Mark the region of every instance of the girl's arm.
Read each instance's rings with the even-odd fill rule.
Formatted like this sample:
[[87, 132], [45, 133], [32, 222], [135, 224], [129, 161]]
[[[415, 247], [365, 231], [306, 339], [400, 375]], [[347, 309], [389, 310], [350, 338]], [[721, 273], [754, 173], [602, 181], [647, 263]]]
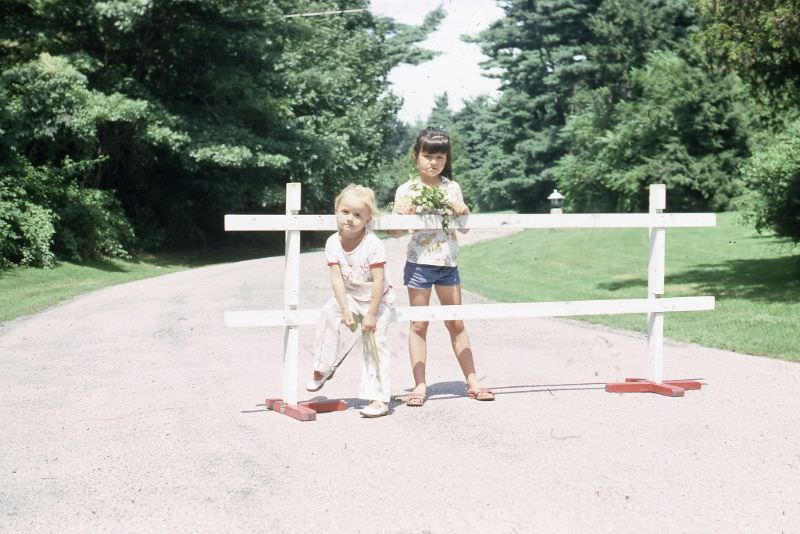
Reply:
[[334, 296], [341, 309], [344, 324], [349, 327], [355, 323], [347, 302], [346, 292], [340, 266], [338, 264], [330, 265], [330, 278]]
[[[415, 214], [415, 210], [410, 198], [410, 197], [403, 195], [401, 190], [403, 186], [401, 186], [396, 191], [393, 209], [393, 213], [403, 215]], [[391, 237], [396, 238], [401, 237], [409, 233], [409, 230], [389, 230], [388, 232]]]
[[370, 271], [372, 279], [372, 288], [370, 302], [368, 310], [362, 321], [362, 332], [370, 331], [375, 332], [377, 321], [377, 315], [384, 290], [384, 269], [383, 264], [370, 265]]

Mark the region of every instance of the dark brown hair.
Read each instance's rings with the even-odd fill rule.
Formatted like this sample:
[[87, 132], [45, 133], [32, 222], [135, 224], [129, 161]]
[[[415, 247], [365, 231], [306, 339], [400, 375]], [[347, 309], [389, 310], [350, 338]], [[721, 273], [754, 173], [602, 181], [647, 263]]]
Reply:
[[416, 163], [420, 152], [436, 154], [442, 153], [446, 155], [446, 163], [440, 175], [452, 179], [451, 148], [450, 138], [445, 131], [438, 128], [429, 127], [421, 131], [418, 136], [413, 148], [413, 158]]

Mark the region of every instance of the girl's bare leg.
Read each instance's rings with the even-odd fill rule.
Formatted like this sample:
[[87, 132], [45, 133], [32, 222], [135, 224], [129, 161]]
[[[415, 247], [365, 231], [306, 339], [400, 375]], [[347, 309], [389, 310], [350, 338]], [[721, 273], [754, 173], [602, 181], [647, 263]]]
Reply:
[[[426, 394], [426, 376], [427, 343], [426, 339], [428, 326], [429, 323], [424, 321], [413, 321], [410, 323], [409, 338], [409, 350], [413, 376], [415, 382], [414, 393]], [[428, 306], [432, 292], [432, 289], [422, 289], [408, 288], [409, 305], [414, 306]]]
[[[476, 373], [473, 355], [469, 338], [462, 320], [452, 320], [444, 322], [449, 334], [453, 349], [463, 373], [469, 390], [479, 390], [481, 386]], [[435, 286], [437, 297], [442, 305], [460, 305], [462, 301], [461, 296], [461, 289], [460, 285], [448, 286], [440, 286]]]

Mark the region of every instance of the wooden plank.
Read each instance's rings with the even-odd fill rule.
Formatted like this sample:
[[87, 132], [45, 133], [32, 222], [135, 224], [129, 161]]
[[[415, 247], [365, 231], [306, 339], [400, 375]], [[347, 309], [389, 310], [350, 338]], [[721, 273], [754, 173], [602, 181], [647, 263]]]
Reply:
[[285, 246], [284, 293], [284, 298], [286, 307], [296, 309], [299, 303], [300, 281], [300, 254], [301, 232], [292, 230], [286, 232]]
[[649, 233], [648, 275], [648, 295], [652, 296], [657, 295], [663, 295], [665, 291], [665, 272], [666, 250], [666, 230], [663, 228], [650, 228]]
[[[299, 304], [300, 280], [300, 246], [301, 232], [297, 230], [285, 231], [284, 309], [288, 312], [296, 310]], [[299, 327], [295, 325], [286, 325], [284, 336], [283, 399], [290, 406], [296, 405], [298, 401], [298, 369], [299, 347]], [[301, 183], [292, 182], [286, 184], [286, 216], [296, 216], [301, 208]]]
[[286, 415], [300, 421], [312, 421], [316, 420], [316, 411], [313, 409], [302, 404], [288, 403], [281, 399], [265, 399], [265, 407], [270, 410]]
[[649, 199], [648, 210], [651, 212], [656, 211], [660, 212], [666, 209], [666, 184], [651, 184], [648, 189], [649, 193]]
[[[711, 227], [716, 225], [716, 215], [712, 213], [661, 213], [652, 215], [644, 213], [627, 214], [611, 213], [600, 213], [596, 214], [476, 214], [452, 219], [451, 227], [465, 229], [524, 228], [592, 228]], [[288, 230], [311, 231], [336, 231], [335, 215], [225, 215], [225, 231], [284, 231]], [[432, 215], [427, 216], [405, 215], [384, 215], [372, 223], [375, 230], [402, 229], [436, 229], [441, 227], [441, 217]]]
[[[607, 315], [644, 313], [713, 310], [715, 305], [715, 298], [711, 296], [698, 296], [651, 299], [624, 299], [515, 303], [481, 304], [442, 306], [396, 306], [391, 321], [425, 321], [520, 318], [527, 317], [556, 317], [590, 315]], [[225, 324], [230, 327], [276, 326], [316, 324], [319, 318], [319, 310], [307, 310], [225, 311]]]
[[229, 214], [224, 217], [225, 231], [280, 231], [289, 230], [312, 231], [337, 231], [335, 215], [233, 215]]
[[[662, 227], [650, 227], [649, 233], [648, 288], [648, 298], [654, 299], [665, 293], [665, 282], [666, 229]], [[652, 382], [659, 383], [663, 381], [663, 368], [664, 356], [663, 352], [664, 332], [664, 312], [648, 312], [647, 317], [648, 322], [647, 335], [648, 344], [647, 350], [649, 365], [649, 377]], [[649, 189], [649, 214], [653, 216], [662, 213], [666, 206], [666, 188], [664, 184], [650, 184]]]
[[291, 310], [287, 311], [281, 310], [224, 311], [224, 321], [226, 326], [231, 327], [272, 326], [305, 325], [316, 324], [319, 318], [319, 309], [308, 309], [306, 310]]
[[663, 382], [664, 350], [664, 322], [665, 314], [662, 312], [652, 312], [647, 314], [647, 343], [648, 365], [648, 378], [652, 381], [658, 383]]

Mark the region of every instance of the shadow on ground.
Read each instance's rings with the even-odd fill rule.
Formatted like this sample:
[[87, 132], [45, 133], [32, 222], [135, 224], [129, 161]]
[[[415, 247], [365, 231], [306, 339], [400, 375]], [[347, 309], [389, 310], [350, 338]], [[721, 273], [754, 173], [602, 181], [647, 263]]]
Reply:
[[[705, 294], [713, 294], [719, 297], [744, 298], [757, 301], [784, 302], [797, 302], [800, 298], [800, 255], [789, 255], [776, 258], [734, 260], [713, 264], [700, 264], [696, 268], [666, 276], [666, 284], [690, 285], [698, 292]], [[633, 287], [646, 287], [646, 279], [639, 278], [622, 281], [598, 284], [598, 288], [610, 291], [616, 291]]]

